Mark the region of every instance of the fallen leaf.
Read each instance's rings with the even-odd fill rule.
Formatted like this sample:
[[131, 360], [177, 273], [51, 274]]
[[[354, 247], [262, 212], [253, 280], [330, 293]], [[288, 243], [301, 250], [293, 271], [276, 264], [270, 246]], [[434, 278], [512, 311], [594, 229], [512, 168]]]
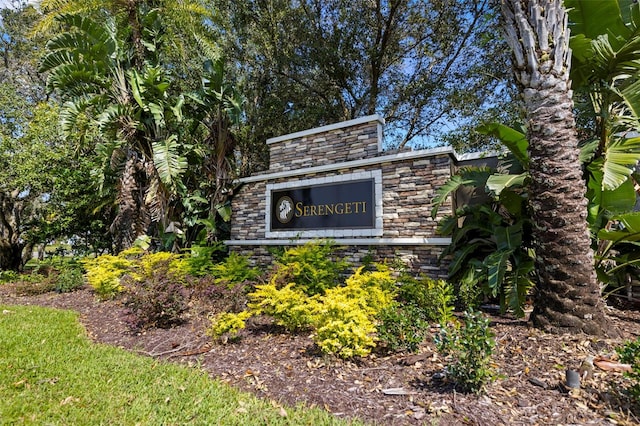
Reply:
[[633, 367], [629, 364], [625, 364], [610, 360], [605, 358], [600, 357], [594, 359], [593, 363], [599, 368], [605, 371], [624, 372], [631, 372]]

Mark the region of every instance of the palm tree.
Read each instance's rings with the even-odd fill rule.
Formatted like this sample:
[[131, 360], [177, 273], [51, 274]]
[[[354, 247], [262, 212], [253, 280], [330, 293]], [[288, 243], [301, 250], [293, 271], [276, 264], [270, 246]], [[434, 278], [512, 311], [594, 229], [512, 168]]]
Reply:
[[535, 305], [531, 318], [537, 326], [556, 332], [585, 332], [596, 336], [609, 333], [599, 286], [594, 268], [594, 255], [591, 247], [587, 221], [587, 206], [585, 182], [582, 175], [570, 80], [571, 51], [569, 47], [568, 15], [561, 0], [506, 0], [501, 3], [507, 40], [513, 52], [516, 77], [522, 88], [528, 124], [531, 183], [529, 187], [529, 197], [532, 214], [537, 282]]

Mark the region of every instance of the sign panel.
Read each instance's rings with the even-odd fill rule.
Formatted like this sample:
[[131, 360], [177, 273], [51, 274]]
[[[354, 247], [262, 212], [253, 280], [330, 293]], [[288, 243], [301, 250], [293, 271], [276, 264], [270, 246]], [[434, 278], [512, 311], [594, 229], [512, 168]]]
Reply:
[[375, 228], [375, 204], [374, 200], [375, 186], [374, 178], [340, 183], [300, 187], [289, 189], [275, 190], [271, 191], [271, 231], [284, 230], [352, 229], [364, 229]]

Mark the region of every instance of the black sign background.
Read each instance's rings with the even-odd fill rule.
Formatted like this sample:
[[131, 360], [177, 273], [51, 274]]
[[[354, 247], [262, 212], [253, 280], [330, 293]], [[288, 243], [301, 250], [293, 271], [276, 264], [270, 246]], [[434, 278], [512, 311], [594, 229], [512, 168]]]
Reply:
[[[300, 230], [323, 229], [343, 229], [348, 228], [352, 229], [375, 228], [374, 179], [363, 180], [296, 188], [292, 189], [276, 190], [271, 192], [271, 230]], [[298, 203], [307, 206], [331, 205], [353, 203], [358, 203], [358, 213], [354, 213], [356, 205], [351, 205], [352, 214], [335, 214], [296, 216], [301, 213], [295, 208]], [[280, 199], [286, 196], [293, 200], [293, 216], [289, 222], [283, 223], [277, 218], [278, 210], [277, 206]], [[363, 201], [367, 210], [362, 212]]]

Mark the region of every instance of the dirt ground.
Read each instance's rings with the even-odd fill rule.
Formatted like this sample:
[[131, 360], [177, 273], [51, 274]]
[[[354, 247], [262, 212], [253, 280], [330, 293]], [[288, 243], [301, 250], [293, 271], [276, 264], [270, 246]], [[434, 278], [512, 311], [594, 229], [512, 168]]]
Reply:
[[193, 308], [186, 316], [182, 325], [169, 329], [154, 329], [134, 333], [124, 321], [123, 306], [117, 301], [98, 301], [90, 289], [63, 294], [50, 293], [34, 296], [18, 296], [10, 285], [0, 285], [0, 304], [38, 305], [77, 310], [90, 338], [95, 341], [120, 347], [144, 355], [197, 366], [206, 370], [213, 377], [263, 398], [292, 405], [300, 403], [323, 408], [341, 418], [359, 418], [372, 424], [391, 425], [437, 424], [442, 425], [561, 425], [640, 424], [640, 407], [633, 406], [622, 391], [630, 382], [619, 372], [595, 369], [592, 377], [583, 381], [580, 389], [569, 390], [564, 386], [566, 369], [578, 369], [586, 356], [611, 357], [621, 342], [640, 336], [640, 312], [637, 306], [623, 310], [607, 308], [611, 319], [622, 335], [621, 339], [603, 340], [581, 335], [550, 335], [533, 328], [525, 321], [493, 316], [491, 326], [496, 336], [497, 346], [492, 362], [499, 375], [483, 395], [459, 393], [443, 376], [444, 363], [435, 350], [432, 338], [425, 341], [418, 354], [373, 355], [364, 359], [345, 361], [327, 357], [318, 352], [309, 336], [304, 334], [289, 335], [265, 319], [254, 321], [243, 333], [239, 343], [213, 344], [204, 332], [208, 322], [205, 311]]

